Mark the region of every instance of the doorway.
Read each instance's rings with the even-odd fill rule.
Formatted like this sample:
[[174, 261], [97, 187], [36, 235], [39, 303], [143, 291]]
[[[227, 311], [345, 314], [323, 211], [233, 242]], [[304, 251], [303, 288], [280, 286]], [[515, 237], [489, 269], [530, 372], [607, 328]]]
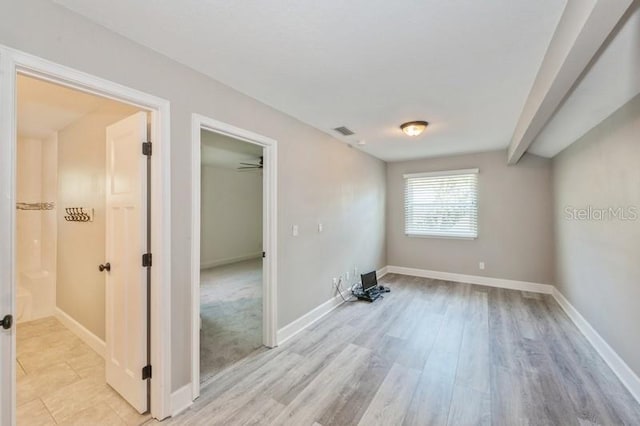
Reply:
[[200, 293], [200, 384], [204, 384], [216, 374], [262, 346], [262, 227], [263, 147], [206, 130], [201, 130], [201, 160]]
[[198, 398], [201, 384], [215, 379], [216, 374], [244, 358], [259, 348], [276, 346], [276, 293], [275, 282], [276, 264], [276, 141], [199, 115], [194, 115], [192, 130], [192, 198], [193, 202], [192, 231], [192, 399]]
[[[149, 366], [146, 347], [151, 347], [151, 361], [156, 369], [152, 378], [143, 378], [144, 369], [125, 368], [137, 387], [142, 383], [144, 401], [130, 401], [138, 411], [150, 411], [153, 416], [160, 419], [169, 415], [170, 371], [169, 367], [170, 335], [159, 330], [170, 329], [169, 286], [170, 263], [162, 261], [169, 255], [169, 247], [163, 243], [168, 240], [170, 233], [168, 216], [170, 179], [166, 161], [169, 146], [168, 131], [168, 102], [22, 52], [0, 46], [0, 187], [2, 198], [7, 200], [0, 209], [0, 232], [3, 236], [0, 243], [0, 285], [3, 325], [0, 335], [1, 366], [0, 371], [0, 424], [15, 424], [18, 404], [26, 401], [24, 388], [16, 393], [18, 379], [28, 374], [34, 375], [32, 382], [60, 388], [59, 373], [36, 378], [38, 370], [50, 359], [60, 357], [73, 362], [78, 370], [85, 361], [88, 367], [95, 367], [96, 356], [114, 359], [115, 346], [101, 346], [96, 325], [91, 319], [81, 318], [91, 303], [69, 303], [78, 293], [62, 296], [58, 307], [58, 275], [63, 269], [55, 258], [59, 253], [47, 249], [52, 246], [57, 247], [65, 225], [86, 225], [109, 219], [91, 206], [92, 202], [61, 206], [57, 201], [65, 199], [60, 192], [50, 199], [54, 179], [50, 178], [52, 163], [49, 155], [58, 142], [56, 138], [18, 137], [20, 80], [27, 78], [60, 90], [74, 90], [79, 97], [92, 97], [100, 102], [113, 102], [140, 112], [128, 117], [151, 118], [149, 127], [138, 120], [140, 134], [150, 135], [155, 147], [154, 157], [141, 161], [152, 166], [149, 170], [153, 185], [150, 199], [146, 197], [145, 209], [151, 216], [151, 251], [162, 266], [147, 269], [144, 275], [150, 276], [150, 298], [145, 295], [138, 301], [148, 305], [139, 314], [145, 316], [144, 329], [151, 325], [151, 333], [145, 333], [145, 357], [141, 367]], [[125, 175], [132, 177], [133, 164], [119, 163], [117, 182], [122, 183]], [[63, 106], [59, 119], [72, 119], [77, 102], [71, 102]], [[46, 345], [59, 347], [55, 352], [36, 351], [44, 343], [36, 339], [26, 342], [23, 338], [43, 336]], [[113, 150], [123, 154], [123, 139], [112, 133]], [[68, 366], [66, 380], [83, 376], [65, 361]], [[30, 166], [37, 174], [27, 174], [30, 179], [20, 179], [19, 172]], [[42, 409], [43, 398], [37, 397], [26, 402], [36, 401], [30, 411]], [[40, 197], [20, 201], [18, 195], [32, 195], [36, 185]], [[41, 239], [20, 238], [18, 224], [22, 231], [33, 233]], [[61, 402], [59, 416], [65, 416], [64, 397], [48, 400]], [[18, 362], [17, 338], [23, 343], [19, 350], [22, 360]], [[108, 312], [102, 319], [108, 334]], [[17, 187], [25, 181], [32, 192]], [[100, 179], [90, 179], [89, 187], [99, 184]], [[76, 269], [80, 271], [86, 263], [78, 260]], [[103, 174], [101, 180], [106, 191], [108, 181]], [[108, 132], [102, 128], [102, 139], [109, 139]], [[30, 159], [23, 168], [19, 157]], [[36, 105], [33, 111], [46, 110], [43, 105]], [[64, 336], [73, 349], [63, 345]], [[150, 234], [141, 221], [139, 229], [145, 228], [146, 236]], [[37, 354], [25, 357], [28, 349]], [[70, 178], [77, 186], [82, 180]], [[147, 311], [151, 314], [151, 321], [146, 321]], [[136, 144], [136, 154], [140, 154], [140, 145]], [[79, 231], [78, 226], [64, 232]], [[15, 324], [15, 317], [20, 317], [20, 325]], [[85, 154], [87, 161], [94, 151]], [[138, 184], [141, 193], [147, 190]], [[148, 241], [141, 232], [141, 240]], [[103, 247], [109, 252], [108, 243]]]
[[[16, 308], [17, 418], [18, 424], [40, 424], [74, 422], [125, 421], [137, 424], [147, 421], [147, 393], [146, 384], [134, 379], [127, 383], [123, 367], [131, 359], [146, 364], [146, 345], [131, 347], [127, 340], [146, 339], [146, 305], [123, 308], [135, 300], [146, 301], [146, 274], [142, 271], [133, 276], [123, 277], [121, 271], [138, 267], [137, 261], [128, 260], [127, 248], [140, 251], [146, 233], [144, 195], [146, 172], [144, 162], [135, 161], [140, 155], [139, 143], [147, 140], [147, 113], [136, 107], [82, 92], [24, 75], [17, 75], [18, 130], [16, 174], [16, 234], [17, 255], [15, 265], [17, 281]], [[125, 329], [136, 325], [140, 328], [134, 335]], [[124, 196], [131, 198], [127, 204], [118, 201]], [[129, 325], [118, 324], [119, 317], [127, 321]]]

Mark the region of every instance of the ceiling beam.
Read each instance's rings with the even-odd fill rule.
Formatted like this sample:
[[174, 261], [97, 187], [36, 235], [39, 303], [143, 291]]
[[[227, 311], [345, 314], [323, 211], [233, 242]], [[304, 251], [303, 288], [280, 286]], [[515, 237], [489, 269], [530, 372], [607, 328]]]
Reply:
[[508, 149], [508, 164], [516, 164], [552, 116], [564, 98], [571, 89], [634, 0], [568, 0], [567, 4], [553, 36], [517, 124]]

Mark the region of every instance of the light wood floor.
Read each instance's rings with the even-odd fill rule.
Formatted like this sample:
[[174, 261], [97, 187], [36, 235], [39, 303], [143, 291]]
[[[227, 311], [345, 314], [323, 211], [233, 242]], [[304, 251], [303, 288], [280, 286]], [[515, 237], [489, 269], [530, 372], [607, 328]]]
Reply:
[[262, 259], [253, 259], [227, 265], [201, 270], [200, 300], [201, 304], [200, 357], [200, 380], [203, 384], [220, 371], [242, 359], [262, 345]]
[[17, 426], [54, 425], [138, 425], [149, 419], [150, 415], [141, 415], [105, 383], [104, 359], [66, 328], [54, 316], [17, 324]]
[[372, 304], [364, 302], [344, 304], [318, 323], [276, 349], [260, 351], [218, 374], [190, 409], [162, 424], [209, 425], [271, 424], [278, 425], [460, 425], [483, 424], [506, 425], [640, 425], [640, 407], [555, 302], [547, 296], [388, 274], [382, 281], [392, 287], [392, 293]]

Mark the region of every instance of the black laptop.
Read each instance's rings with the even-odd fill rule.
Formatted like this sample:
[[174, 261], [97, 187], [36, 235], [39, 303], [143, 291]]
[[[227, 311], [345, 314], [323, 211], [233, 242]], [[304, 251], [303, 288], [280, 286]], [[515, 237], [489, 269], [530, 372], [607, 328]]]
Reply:
[[361, 275], [361, 282], [362, 286], [359, 292], [354, 292], [354, 294], [357, 298], [361, 300], [366, 300], [372, 302], [380, 297], [381, 293], [378, 286], [376, 271], [373, 271], [368, 273]]

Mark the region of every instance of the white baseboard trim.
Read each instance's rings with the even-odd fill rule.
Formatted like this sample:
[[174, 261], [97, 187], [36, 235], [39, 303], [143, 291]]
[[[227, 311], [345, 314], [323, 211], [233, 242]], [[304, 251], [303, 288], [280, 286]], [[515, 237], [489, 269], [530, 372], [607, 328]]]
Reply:
[[380, 269], [376, 272], [377, 278], [381, 278], [388, 274], [388, 266], [384, 266], [384, 267]]
[[171, 416], [175, 416], [179, 414], [189, 408], [193, 404], [192, 397], [192, 384], [190, 383], [180, 388], [171, 394]]
[[58, 307], [55, 307], [55, 317], [72, 332], [102, 357], [105, 358], [106, 348], [105, 341], [102, 340]]
[[465, 283], [546, 294], [552, 295], [557, 302], [582, 333], [637, 401], [640, 402], [640, 378], [620, 357], [588, 322], [553, 285], [478, 276], [393, 266], [387, 266], [385, 272]]
[[[344, 302], [341, 296], [338, 293], [337, 295], [285, 326], [277, 331], [277, 342], [279, 346], [284, 343], [328, 314]], [[344, 297], [347, 298], [347, 293], [343, 292]]]
[[474, 284], [486, 286], [531, 292], [535, 293], [552, 294], [554, 287], [553, 285], [505, 279], [445, 272], [395, 266], [386, 266], [387, 273], [391, 273], [435, 279], [464, 283]]
[[640, 403], [640, 379], [630, 367], [619, 356], [590, 324], [565, 297], [557, 288], [554, 288], [552, 295], [568, 316], [596, 350], [636, 400]]
[[262, 257], [262, 252], [258, 252], [250, 254], [221, 259], [201, 262], [200, 269], [206, 269], [229, 264]]
[[[277, 341], [278, 345], [282, 344], [321, 319], [335, 309], [345, 301], [341, 297], [338, 293], [336, 296], [320, 305], [277, 331]], [[376, 272], [378, 278], [380, 278], [387, 274], [387, 265]], [[352, 295], [348, 289], [343, 292], [343, 296], [347, 298]]]

